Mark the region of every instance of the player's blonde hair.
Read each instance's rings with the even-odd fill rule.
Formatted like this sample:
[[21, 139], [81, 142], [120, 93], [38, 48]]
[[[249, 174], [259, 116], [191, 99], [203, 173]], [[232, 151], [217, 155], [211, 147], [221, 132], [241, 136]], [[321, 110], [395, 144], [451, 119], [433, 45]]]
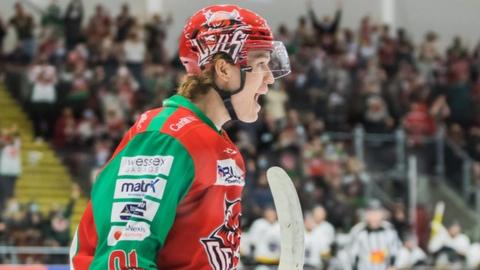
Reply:
[[222, 53], [214, 55], [210, 67], [205, 69], [199, 74], [192, 74], [188, 75], [184, 82], [179, 86], [178, 90], [178, 94], [183, 96], [191, 100], [194, 100], [201, 96], [205, 95], [213, 87], [215, 75], [214, 66], [216, 62], [221, 59], [225, 60], [231, 64], [233, 64], [231, 59], [227, 54]]

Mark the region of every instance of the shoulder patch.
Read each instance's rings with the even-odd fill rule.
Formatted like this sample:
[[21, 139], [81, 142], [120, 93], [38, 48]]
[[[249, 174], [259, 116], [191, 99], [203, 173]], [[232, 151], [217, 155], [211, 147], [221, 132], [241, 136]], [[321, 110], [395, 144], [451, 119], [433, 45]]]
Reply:
[[187, 109], [183, 108], [179, 108], [175, 113], [170, 116], [164, 124], [161, 130], [162, 133], [165, 133], [177, 138], [182, 135], [186, 133], [193, 128], [202, 125], [208, 126], [200, 120], [194, 113]]

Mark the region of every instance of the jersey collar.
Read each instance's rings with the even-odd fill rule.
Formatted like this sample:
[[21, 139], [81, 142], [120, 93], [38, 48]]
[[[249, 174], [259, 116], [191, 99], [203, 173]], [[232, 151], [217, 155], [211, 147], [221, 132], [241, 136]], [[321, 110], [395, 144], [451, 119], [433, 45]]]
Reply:
[[211, 119], [206, 116], [195, 104], [188, 99], [180, 95], [173, 95], [173, 96], [163, 101], [163, 106], [168, 107], [184, 107], [191, 111], [199, 117], [202, 121], [208, 125], [218, 133], [221, 133], [221, 130], [218, 129]]

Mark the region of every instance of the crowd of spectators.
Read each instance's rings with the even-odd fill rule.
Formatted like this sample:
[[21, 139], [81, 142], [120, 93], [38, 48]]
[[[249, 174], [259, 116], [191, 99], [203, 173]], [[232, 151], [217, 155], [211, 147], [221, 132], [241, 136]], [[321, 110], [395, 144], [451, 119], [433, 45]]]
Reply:
[[[71, 241], [71, 227], [70, 220], [76, 200], [80, 197], [81, 192], [79, 187], [75, 186], [72, 190], [70, 199], [67, 205], [62, 205], [57, 203], [53, 203], [48, 213], [44, 214], [41, 212], [37, 203], [33, 201], [27, 204], [20, 204], [16, 198], [12, 197], [7, 200], [0, 217], [0, 246], [10, 246], [46, 247], [50, 248], [65, 247], [69, 245]], [[45, 263], [56, 264], [65, 264], [68, 260], [68, 256], [64, 254], [45, 254], [41, 253], [27, 254], [10, 254], [2, 252], [0, 255], [0, 264], [5, 263], [41, 264]]]
[[[272, 164], [279, 164], [288, 171], [298, 188], [304, 209], [309, 210], [318, 204], [324, 205], [330, 223], [338, 230], [346, 232], [358, 221], [358, 211], [365, 203], [368, 184], [372, 180], [366, 165], [352, 153], [350, 142], [331, 139], [326, 131], [350, 132], [359, 124], [369, 133], [391, 133], [401, 127], [405, 128], [410, 146], [420, 145], [426, 136], [433, 136], [438, 128], [445, 126], [448, 134], [456, 144], [466, 149], [475, 160], [480, 160], [480, 113], [478, 104], [480, 97], [480, 44], [469, 49], [457, 36], [445, 52], [439, 50], [437, 33], [429, 32], [420, 44], [414, 44], [406, 29], [392, 29], [387, 25], [380, 25], [365, 15], [357, 29], [341, 27], [342, 5], [338, 0], [335, 15], [317, 19], [311, 1], [306, 1], [307, 16], [299, 18], [295, 30], [281, 24], [275, 36], [285, 43], [290, 55], [292, 74], [274, 84], [262, 102], [265, 108], [256, 124], [246, 126], [238, 123], [228, 126], [228, 130], [243, 154], [247, 167], [244, 214], [247, 227], [273, 203], [264, 172]], [[0, 69], [7, 87], [32, 117], [36, 137], [53, 145], [88, 195], [96, 170], [106, 162], [128, 128], [144, 110], [160, 106], [163, 99], [173, 94], [185, 75], [177, 56], [171, 56], [164, 46], [171, 18], [156, 14], [142, 24], [129, 10], [128, 4], [124, 4], [116, 18], [99, 3], [90, 19], [86, 18], [82, 0], [71, 0], [63, 12], [54, 0], [40, 14], [41, 19], [38, 23], [20, 2], [15, 5], [15, 15], [11, 18], [0, 18], [0, 44], [16, 39], [15, 45], [1, 52]], [[403, 202], [398, 207], [392, 205], [394, 222], [399, 226], [409, 227]], [[475, 162], [475, 173], [480, 176], [480, 163]]]
[[0, 130], [0, 209], [4, 208], [6, 200], [13, 197], [16, 180], [22, 171], [20, 150], [21, 148], [21, 140], [19, 135], [19, 131], [17, 126], [14, 125], [10, 127], [5, 127]]

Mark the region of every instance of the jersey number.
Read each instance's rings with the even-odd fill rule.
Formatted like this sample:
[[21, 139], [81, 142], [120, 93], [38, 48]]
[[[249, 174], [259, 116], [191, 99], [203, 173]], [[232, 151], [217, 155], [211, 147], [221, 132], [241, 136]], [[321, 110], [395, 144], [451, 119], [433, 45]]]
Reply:
[[[133, 250], [128, 254], [128, 258], [127, 259], [127, 255], [124, 250], [115, 250], [110, 253], [109, 260], [109, 270], [127, 270], [141, 269], [138, 266], [137, 254], [135, 250]], [[117, 268], [117, 264], [118, 262], [118, 266]]]

